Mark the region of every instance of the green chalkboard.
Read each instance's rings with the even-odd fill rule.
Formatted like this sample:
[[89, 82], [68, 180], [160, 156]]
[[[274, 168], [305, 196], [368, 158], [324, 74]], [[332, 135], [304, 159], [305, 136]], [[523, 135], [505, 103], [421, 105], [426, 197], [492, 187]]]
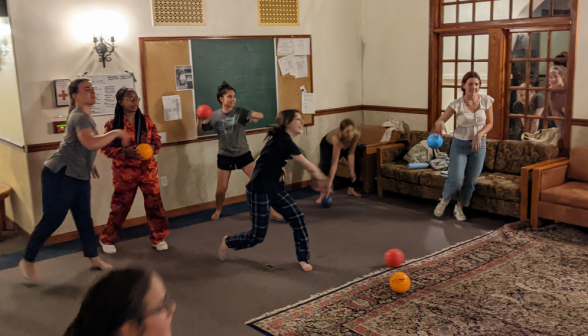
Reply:
[[[204, 104], [209, 105], [214, 111], [222, 107], [216, 98], [217, 88], [225, 81], [237, 90], [237, 106], [264, 114], [264, 118], [257, 123], [248, 123], [247, 129], [263, 128], [273, 124], [278, 111], [277, 96], [276, 67], [274, 39], [228, 39], [190, 40], [191, 57], [193, 72], [195, 107]], [[212, 130], [204, 134], [213, 134]]]

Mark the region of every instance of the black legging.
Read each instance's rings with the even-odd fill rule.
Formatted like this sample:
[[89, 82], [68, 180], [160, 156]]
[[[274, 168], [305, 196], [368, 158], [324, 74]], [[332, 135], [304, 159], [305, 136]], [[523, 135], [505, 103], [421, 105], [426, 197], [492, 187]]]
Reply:
[[[327, 141], [326, 136], [321, 140], [320, 147], [320, 160], [319, 167], [324, 174], [328, 176], [330, 172], [332, 162], [333, 150], [334, 146]], [[356, 176], [356, 180], [352, 182], [351, 178], [345, 179], [345, 186], [354, 188], [358, 187], [361, 173], [361, 165], [362, 161], [363, 151], [357, 146], [355, 150], [355, 164], [354, 164]], [[340, 158], [348, 158], [350, 148], [346, 149], [342, 149], [340, 153]]]

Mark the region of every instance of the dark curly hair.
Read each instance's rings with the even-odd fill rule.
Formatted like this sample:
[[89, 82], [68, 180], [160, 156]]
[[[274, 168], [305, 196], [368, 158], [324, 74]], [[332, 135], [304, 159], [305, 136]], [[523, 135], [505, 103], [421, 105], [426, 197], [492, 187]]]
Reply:
[[[113, 129], [124, 129], [124, 110], [122, 104], [121, 104], [124, 97], [127, 92], [134, 91], [134, 89], [123, 87], [117, 91], [116, 96], [117, 103], [115, 109], [115, 115], [113, 123]], [[136, 144], [139, 144], [141, 141], [141, 137], [146, 131], [146, 123], [145, 118], [140, 109], [138, 109], [135, 114], [135, 126]], [[121, 146], [121, 142], [118, 138], [114, 143], [115, 146]]]
[[223, 82], [218, 88], [217, 97], [217, 101], [222, 104], [221, 100], [219, 99], [222, 97], [230, 91], [235, 91], [235, 94], [237, 91], [227, 83], [224, 80]]

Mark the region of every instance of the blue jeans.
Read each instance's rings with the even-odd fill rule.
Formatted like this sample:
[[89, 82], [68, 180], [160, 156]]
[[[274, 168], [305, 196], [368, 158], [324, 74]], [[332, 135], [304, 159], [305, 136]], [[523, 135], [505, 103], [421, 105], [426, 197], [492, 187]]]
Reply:
[[483, 168], [486, 152], [486, 136], [481, 141], [480, 151], [476, 151], [472, 149], [472, 140], [466, 141], [453, 138], [450, 153], [450, 159], [448, 175], [443, 192], [443, 200], [449, 201], [454, 194], [458, 193], [458, 202], [465, 207], [469, 206], [472, 195], [474, 191], [477, 179], [481, 173]]
[[89, 180], [80, 180], [65, 175], [65, 167], [55, 174], [49, 168], [44, 167], [42, 171], [42, 190], [43, 216], [31, 235], [25, 251], [24, 260], [28, 262], [34, 262], [39, 251], [45, 242], [62, 224], [69, 210], [71, 210], [74, 221], [78, 230], [85, 257], [92, 258], [98, 256], [97, 245], [97, 237], [95, 233], [91, 213], [90, 201], [91, 197], [91, 186]]

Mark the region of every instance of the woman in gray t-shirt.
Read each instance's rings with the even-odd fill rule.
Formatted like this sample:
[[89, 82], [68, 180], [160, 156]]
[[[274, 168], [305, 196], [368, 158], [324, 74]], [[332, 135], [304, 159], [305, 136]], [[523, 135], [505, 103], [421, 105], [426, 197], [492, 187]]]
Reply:
[[97, 269], [112, 269], [111, 265], [107, 264], [98, 257], [97, 242], [91, 212], [90, 202], [91, 196], [90, 177], [99, 178], [94, 162], [97, 150], [120, 138], [124, 146], [129, 146], [130, 136], [124, 130], [114, 130], [103, 135], [99, 135], [96, 129], [96, 125], [91, 115], [91, 109], [96, 100], [94, 89], [90, 81], [84, 78], [73, 80], [69, 87], [71, 105], [64, 137], [58, 149], [45, 163], [42, 172], [42, 186], [43, 216], [31, 235], [23, 258], [20, 262], [19, 266], [24, 276], [32, 282], [36, 282], [34, 263], [36, 257], [40, 249], [48, 238], [60, 227], [67, 214], [71, 210], [83, 246], [84, 256], [90, 259], [91, 267]]
[[[216, 210], [211, 217], [212, 220], [216, 220], [220, 217], [232, 170], [242, 170], [251, 180], [255, 165], [255, 161], [250, 152], [246, 136], [246, 127], [247, 123], [252, 122], [256, 123], [263, 118], [263, 114], [258, 112], [254, 112], [244, 108], [236, 107], [236, 90], [224, 81], [218, 88], [217, 97], [218, 102], [222, 104], [221, 108], [213, 112], [212, 116], [204, 121], [198, 118], [198, 134], [201, 135], [203, 131], [209, 131], [213, 130], [217, 133], [219, 142], [219, 151], [217, 159], [217, 171]], [[272, 208], [270, 212], [271, 218], [276, 220], [283, 221], [283, 217]]]

